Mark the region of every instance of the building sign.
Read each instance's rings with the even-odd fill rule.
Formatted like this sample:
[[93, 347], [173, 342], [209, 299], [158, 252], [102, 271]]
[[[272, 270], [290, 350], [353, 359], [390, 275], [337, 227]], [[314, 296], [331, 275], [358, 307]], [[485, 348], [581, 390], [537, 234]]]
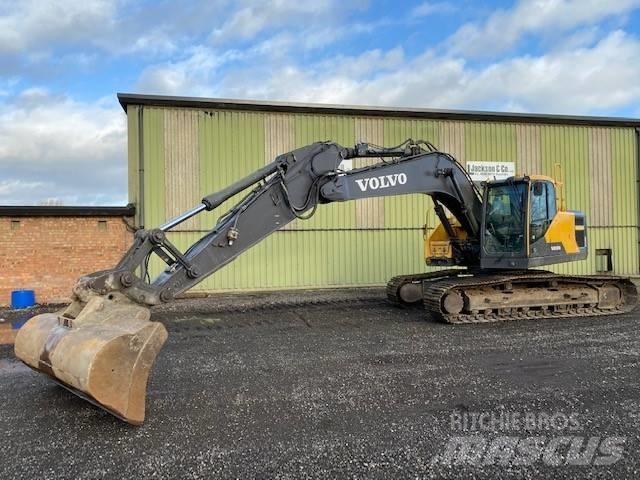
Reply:
[[497, 180], [501, 180], [515, 175], [515, 162], [499, 162], [477, 161], [468, 161], [466, 164], [466, 168], [471, 177], [474, 182], [478, 182], [495, 179]]

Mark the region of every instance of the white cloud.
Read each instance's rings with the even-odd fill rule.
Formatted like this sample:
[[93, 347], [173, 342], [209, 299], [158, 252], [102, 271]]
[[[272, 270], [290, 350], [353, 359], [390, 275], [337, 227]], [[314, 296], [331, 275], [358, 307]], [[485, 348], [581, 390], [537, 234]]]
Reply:
[[[204, 37], [209, 37], [216, 45], [232, 40], [249, 40], [266, 31], [277, 32], [273, 35], [288, 34], [312, 48], [331, 43], [331, 38], [345, 35], [338, 27], [344, 23], [350, 13], [367, 5], [368, 0], [318, 0], [311, 2], [302, 2], [295, 0], [275, 0], [267, 2], [260, 0], [192, 0], [188, 2], [170, 0], [154, 3], [137, 3], [132, 0], [0, 0], [0, 54], [5, 64], [11, 55], [22, 55], [31, 65], [55, 60], [61, 48], [71, 48], [74, 55], [92, 48], [94, 53], [121, 55], [142, 55], [146, 57], [171, 58], [182, 50], [191, 48]], [[356, 30], [363, 26], [355, 24], [349, 28]]]
[[542, 33], [557, 35], [581, 26], [598, 24], [608, 17], [623, 15], [640, 6], [640, 0], [520, 0], [512, 9], [498, 10], [492, 13], [484, 23], [466, 23], [449, 40], [451, 51], [468, 55], [492, 56], [505, 51], [514, 46], [527, 34]]
[[[158, 64], [147, 68], [140, 77], [137, 86], [138, 91], [183, 95], [222, 96], [237, 98], [258, 98], [312, 102], [397, 105], [448, 108], [508, 109], [572, 113], [605, 113], [625, 106], [625, 102], [636, 102], [640, 75], [640, 51], [638, 39], [618, 30], [603, 37], [596, 20], [631, 10], [640, 0], [612, 0], [608, 2], [565, 0], [521, 0], [512, 10], [494, 12], [483, 25], [468, 25], [453, 35], [453, 42], [461, 40], [461, 32], [473, 28], [477, 47], [498, 32], [498, 23], [505, 30], [507, 39], [503, 46], [517, 41], [521, 35], [553, 28], [566, 32], [562, 41], [543, 54], [514, 57], [479, 66], [469, 64], [461, 52], [429, 48], [413, 58], [406, 58], [401, 46], [386, 50], [374, 49], [352, 56], [338, 55], [302, 62], [295, 53], [314, 48], [305, 44], [306, 39], [315, 37], [316, 26], [307, 27], [304, 35], [282, 31], [241, 51], [203, 46], [196, 48], [183, 61]], [[271, 13], [285, 9], [293, 16], [306, 8], [330, 9], [333, 3], [328, 0], [316, 7], [302, 6], [299, 10], [288, 0], [282, 0], [263, 7]], [[271, 17], [265, 14], [257, 20], [259, 27], [245, 25], [247, 30], [234, 31], [236, 35], [254, 35]], [[417, 13], [427, 14], [437, 7], [445, 9], [445, 3], [424, 3], [417, 6]], [[240, 17], [233, 16], [226, 24], [229, 28]], [[255, 13], [261, 8], [256, 4], [246, 7]]]
[[221, 42], [236, 39], [251, 39], [264, 30], [281, 27], [299, 31], [301, 26], [308, 27], [313, 24], [324, 23], [336, 24], [338, 19], [343, 18], [346, 12], [364, 5], [363, 0], [317, 0], [311, 1], [289, 0], [272, 0], [268, 2], [260, 0], [249, 0], [244, 2], [244, 6], [236, 11], [218, 28], [213, 31], [211, 37], [214, 42]]
[[0, 4], [0, 52], [8, 53], [22, 51], [35, 48], [47, 48], [50, 43], [59, 41], [70, 42], [91, 38], [99, 31], [113, 24], [119, 0], [25, 0], [17, 2], [13, 0], [2, 0]]
[[85, 51], [90, 47], [96, 52], [116, 54], [140, 54], [156, 56], [166, 56], [175, 52], [197, 35], [209, 32], [226, 11], [231, 0], [195, 0], [188, 2], [168, 0], [162, 2], [137, 4], [131, 0], [0, 0], [0, 53], [5, 55], [18, 54], [28, 55], [32, 60], [45, 60], [57, 54], [60, 47], [72, 47], [79, 51]]
[[456, 6], [449, 2], [431, 2], [427, 1], [418, 5], [412, 9], [411, 14], [412, 17], [424, 17], [437, 14], [441, 14], [452, 13], [458, 10]]
[[[320, 49], [348, 34], [345, 29], [309, 26], [301, 33], [279, 32], [242, 50], [200, 45], [189, 49], [185, 58], [177, 61], [168, 61], [148, 66], [140, 73], [135, 90], [148, 93], [179, 95], [206, 96], [225, 95], [223, 70], [233, 68], [233, 64], [240, 64], [244, 76], [247, 72], [245, 67], [254, 72], [266, 68], [275, 71], [288, 68], [288, 60], [298, 52], [307, 52]], [[355, 72], [359, 75], [376, 71], [385, 71], [399, 65], [403, 57], [403, 48], [397, 47], [385, 52], [378, 49], [366, 52], [357, 58], [338, 55], [328, 60], [321, 59], [313, 66], [317, 69], [340, 69], [344, 73]], [[361, 24], [354, 24], [355, 29], [366, 28]], [[238, 85], [242, 86], [247, 79], [241, 78]]]
[[405, 67], [405, 59], [404, 50], [400, 47], [396, 47], [386, 51], [378, 49], [366, 51], [355, 57], [351, 57], [339, 55], [327, 61], [319, 62], [314, 68], [319, 71], [325, 70], [329, 72], [339, 72], [346, 77], [355, 78], [367, 77], [384, 72], [396, 71]]
[[231, 50], [219, 52], [207, 47], [200, 46], [193, 49], [188, 57], [181, 61], [164, 63], [151, 66], [143, 70], [137, 83], [137, 89], [149, 93], [183, 95], [188, 91], [190, 95], [199, 96], [212, 95], [215, 90], [215, 76], [219, 68], [229, 62], [243, 57], [242, 53]]
[[[582, 114], [608, 112], [640, 101], [640, 62], [640, 40], [617, 30], [593, 46], [569, 50], [559, 50], [538, 56], [524, 56], [493, 63], [483, 67], [471, 67], [461, 58], [438, 55], [430, 50], [415, 58], [407, 59], [397, 53], [373, 51], [351, 58], [340, 57], [334, 61], [302, 67], [292, 63], [272, 73], [266, 68], [258, 74], [248, 75], [246, 71], [238, 70], [220, 79], [220, 88], [224, 96], [335, 103], [393, 105], [420, 107], [514, 110]], [[391, 56], [397, 58], [394, 67], [384, 71], [377, 71], [357, 65], [377, 66], [378, 60]]]
[[16, 203], [35, 204], [48, 198], [58, 198], [67, 203], [126, 203], [126, 126], [125, 115], [114, 100], [108, 107], [101, 101], [90, 103], [80, 103], [63, 96], [52, 95], [42, 88], [33, 88], [22, 92], [12, 103], [5, 104], [0, 112], [0, 177], [2, 181], [0, 192], [0, 203]]
[[635, 38], [631, 38], [620, 31], [612, 33], [591, 48], [581, 48], [570, 51], [565, 50], [537, 57], [526, 56], [495, 64], [479, 72], [470, 82], [464, 101], [476, 103], [483, 98], [491, 99], [493, 104], [499, 107], [508, 100], [520, 102], [527, 110], [579, 113], [594, 113], [611, 111], [631, 103], [640, 101], [640, 85], [636, 80], [640, 74], [640, 65], [636, 60], [640, 55], [640, 42]]
[[37, 181], [27, 182], [15, 179], [11, 180], [0, 180], [0, 199], [5, 198], [11, 198], [24, 195], [25, 191], [30, 191], [30, 192], [45, 186], [45, 182]]
[[172, 39], [170, 35], [160, 29], [152, 29], [148, 32], [143, 32], [138, 36], [134, 36], [133, 41], [129, 42], [123, 42], [120, 44], [114, 43], [111, 38], [107, 37], [99, 42], [105, 49], [115, 51], [119, 53], [131, 54], [139, 52], [152, 55], [159, 54], [165, 55], [173, 53], [177, 51], [179, 47]]

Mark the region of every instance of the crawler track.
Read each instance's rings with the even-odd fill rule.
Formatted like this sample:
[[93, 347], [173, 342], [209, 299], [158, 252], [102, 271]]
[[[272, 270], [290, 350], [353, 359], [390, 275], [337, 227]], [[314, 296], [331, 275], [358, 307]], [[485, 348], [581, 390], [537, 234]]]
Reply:
[[408, 283], [422, 282], [423, 303], [428, 315], [441, 321], [454, 324], [495, 322], [525, 318], [568, 318], [618, 314], [631, 311], [637, 303], [637, 288], [628, 278], [609, 276], [567, 276], [541, 270], [472, 273], [464, 270], [448, 270], [421, 275], [395, 277], [386, 285], [390, 303], [403, 303], [400, 297], [400, 288]]
[[406, 306], [414, 302], [407, 302], [401, 298], [400, 293], [402, 287], [409, 284], [418, 284], [427, 281], [434, 281], [467, 272], [461, 269], [449, 269], [440, 271], [417, 274], [402, 275], [391, 278], [387, 284], [387, 298], [390, 303], [399, 306]]

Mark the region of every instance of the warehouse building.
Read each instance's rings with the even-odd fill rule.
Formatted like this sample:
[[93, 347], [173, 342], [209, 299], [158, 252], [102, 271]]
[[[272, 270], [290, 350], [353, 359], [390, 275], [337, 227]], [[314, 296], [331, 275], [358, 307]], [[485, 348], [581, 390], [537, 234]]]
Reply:
[[[470, 167], [495, 162], [512, 167], [519, 174], [543, 174], [557, 177], [556, 164], [560, 164], [565, 180], [567, 206], [587, 213], [590, 255], [587, 260], [554, 267], [558, 272], [588, 274], [603, 271], [635, 276], [639, 274], [638, 227], [638, 173], [640, 120], [611, 118], [320, 105], [120, 94], [118, 98], [128, 117], [129, 200], [136, 206], [136, 224], [150, 228], [198, 204], [204, 195], [220, 189], [273, 160], [276, 155], [319, 140], [332, 140], [347, 146], [359, 141], [393, 146], [408, 138], [428, 140]], [[423, 224], [429, 232], [437, 224], [430, 198], [422, 195], [373, 199], [321, 206], [312, 220], [296, 222], [277, 232], [195, 288], [203, 290], [264, 289], [382, 284], [394, 274], [423, 271]], [[206, 213], [178, 226], [169, 238], [183, 250], [208, 231], [229, 206], [229, 202], [214, 212]], [[363, 166], [367, 160], [356, 160], [353, 167]]]

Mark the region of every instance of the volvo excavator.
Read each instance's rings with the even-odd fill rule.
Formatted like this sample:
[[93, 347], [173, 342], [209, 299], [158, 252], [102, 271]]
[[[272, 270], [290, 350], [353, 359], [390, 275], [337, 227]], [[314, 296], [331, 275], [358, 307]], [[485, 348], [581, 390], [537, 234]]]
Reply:
[[[274, 161], [224, 189], [203, 197], [201, 204], [156, 228], [136, 231], [132, 246], [114, 268], [90, 274], [79, 279], [72, 292], [72, 303], [62, 311], [34, 316], [18, 331], [14, 352], [24, 363], [130, 424], [140, 424], [144, 421], [146, 385], [155, 358], [168, 336], [164, 325], [150, 320], [150, 307], [168, 302], [196, 285], [266, 237], [296, 219], [307, 219], [323, 204], [391, 195], [422, 194], [430, 195], [440, 224], [425, 239], [426, 265], [444, 267], [437, 271], [394, 277], [386, 287], [390, 302], [400, 305], [422, 302], [428, 316], [452, 324], [502, 321], [511, 319], [611, 315], [630, 311], [636, 305], [637, 291], [630, 279], [613, 276], [576, 276], [555, 274], [537, 267], [586, 259], [588, 250], [585, 214], [565, 209], [560, 181], [544, 176], [520, 176], [484, 182], [480, 189], [453, 155], [438, 151], [430, 142], [409, 140], [398, 146], [387, 148], [362, 143], [348, 148], [329, 141], [315, 143], [278, 156]], [[217, 220], [211, 230], [184, 252], [171, 243], [166, 233], [200, 212], [214, 210], [236, 195], [241, 199]], [[339, 167], [344, 160], [365, 157], [380, 158], [377, 164], [347, 171]], [[157, 255], [167, 267], [154, 278], [150, 278], [149, 259]]]

